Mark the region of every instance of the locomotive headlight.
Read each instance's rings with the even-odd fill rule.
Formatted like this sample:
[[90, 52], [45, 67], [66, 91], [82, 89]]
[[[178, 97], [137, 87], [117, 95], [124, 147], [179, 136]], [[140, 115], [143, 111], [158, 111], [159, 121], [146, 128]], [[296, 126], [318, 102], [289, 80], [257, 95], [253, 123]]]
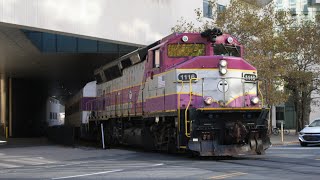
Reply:
[[182, 39], [183, 42], [187, 42], [188, 40], [188, 36], [183, 36]]
[[209, 105], [213, 103], [213, 98], [211, 97], [206, 97], [204, 100], [205, 104]]
[[222, 67], [226, 67], [227, 65], [227, 61], [225, 60], [220, 60], [219, 64], [221, 68]]
[[226, 60], [222, 59], [221, 61], [220, 59], [219, 66], [219, 70], [220, 74], [225, 75], [227, 72], [227, 64], [228, 64]]
[[259, 98], [257, 97], [253, 97], [252, 99], [251, 97], [251, 102], [254, 104], [258, 104], [259, 102]]
[[222, 75], [225, 75], [227, 73], [227, 69], [225, 68], [220, 68], [220, 70], [219, 70]]

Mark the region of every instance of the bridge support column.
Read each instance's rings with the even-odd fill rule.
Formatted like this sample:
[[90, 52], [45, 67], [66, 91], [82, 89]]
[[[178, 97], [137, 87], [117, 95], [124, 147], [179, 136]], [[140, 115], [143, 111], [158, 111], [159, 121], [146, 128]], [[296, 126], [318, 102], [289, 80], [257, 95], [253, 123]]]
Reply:
[[6, 78], [5, 74], [1, 74], [0, 85], [0, 112], [1, 126], [1, 130], [0, 130], [2, 135], [6, 137], [10, 134], [8, 134], [9, 127], [8, 127], [9, 125], [7, 117], [7, 76]]

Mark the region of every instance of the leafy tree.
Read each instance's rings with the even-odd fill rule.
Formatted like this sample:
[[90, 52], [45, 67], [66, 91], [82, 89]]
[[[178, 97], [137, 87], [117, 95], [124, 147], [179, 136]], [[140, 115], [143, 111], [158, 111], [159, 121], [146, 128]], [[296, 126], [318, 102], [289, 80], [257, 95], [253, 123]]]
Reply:
[[[224, 32], [235, 36], [246, 49], [245, 58], [257, 68], [259, 73], [259, 78], [262, 82], [261, 87], [262, 96], [266, 99], [266, 102], [269, 106], [287, 101], [287, 95], [285, 91], [278, 91], [279, 87], [283, 84], [281, 80], [283, 75], [287, 72], [285, 68], [288, 66], [277, 66], [281, 55], [275, 56], [280, 53], [284, 43], [281, 36], [274, 36], [275, 32], [274, 28], [274, 14], [272, 5], [265, 6], [263, 9], [254, 5], [251, 5], [245, 2], [235, 0], [229, 5], [225, 11], [218, 14], [213, 14], [212, 21], [202, 17], [202, 13], [198, 8], [196, 11], [198, 23], [203, 23], [200, 28], [195, 27], [194, 23], [189, 23], [182, 19], [178, 23], [172, 30], [177, 31], [198, 32], [208, 28], [219, 27]], [[211, 6], [215, 7], [216, 2], [211, 0]], [[270, 128], [272, 125], [270, 122]]]
[[[218, 13], [213, 13], [212, 20], [203, 17], [200, 9], [195, 10], [197, 17], [197, 23], [186, 22], [182, 17], [176, 26], [172, 28], [172, 31], [185, 32], [198, 32], [208, 28], [219, 27], [222, 31], [230, 34], [236, 37], [243, 44], [246, 49], [245, 58], [257, 68], [259, 73], [259, 79], [263, 82], [261, 87], [263, 96], [269, 106], [280, 104], [286, 102], [289, 96], [293, 99], [296, 108], [297, 126], [297, 130], [300, 130], [304, 123], [309, 118], [311, 98], [311, 93], [317, 90], [318, 80], [317, 66], [319, 63], [319, 37], [319, 31], [314, 23], [303, 21], [301, 26], [293, 28], [294, 20], [290, 15], [289, 11], [283, 11], [275, 12], [274, 7], [272, 3], [262, 8], [239, 0], [233, 0], [224, 12]], [[216, 2], [210, 1], [212, 7], [215, 8]], [[202, 24], [196, 28], [195, 24]], [[285, 90], [280, 90], [285, 85]]]
[[288, 75], [285, 79], [287, 83], [287, 87], [291, 92], [291, 96], [290, 96], [293, 100], [296, 112], [297, 122], [296, 127], [299, 132], [309, 120], [311, 108], [310, 106], [312, 102], [317, 103], [311, 93], [319, 94], [319, 89], [318, 87], [320, 83], [319, 77], [320, 51], [320, 33], [318, 25], [314, 22], [308, 21], [302, 21], [298, 26], [290, 28], [284, 31], [285, 36], [287, 41], [290, 45], [285, 53], [292, 63], [288, 72]]

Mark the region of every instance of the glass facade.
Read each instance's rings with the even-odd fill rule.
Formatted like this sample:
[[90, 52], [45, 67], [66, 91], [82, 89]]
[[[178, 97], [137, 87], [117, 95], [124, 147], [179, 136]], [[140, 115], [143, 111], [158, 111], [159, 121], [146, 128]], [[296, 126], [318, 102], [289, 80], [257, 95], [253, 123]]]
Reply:
[[317, 0], [277, 0], [273, 2], [275, 2], [276, 8], [278, 10], [290, 10], [291, 15], [294, 16], [298, 24], [294, 24], [297, 25], [302, 21], [300, 20], [312, 20], [312, 21], [316, 20], [316, 15], [319, 14], [320, 3], [316, 3]]
[[213, 10], [211, 5], [210, 4], [208, 0], [203, 0], [203, 16], [208, 18], [212, 18], [212, 12]]
[[[212, 18], [213, 16], [213, 12], [214, 10], [212, 5], [210, 1], [211, 0], [203, 0], [203, 16], [208, 18]], [[217, 13], [221, 13], [222, 12], [226, 9], [226, 6], [224, 5], [218, 4], [217, 2], [216, 7], [217, 8], [216, 11]]]
[[117, 53], [121, 54], [133, 51], [138, 47], [117, 44], [100, 41], [81, 38], [63, 35], [41, 32], [36, 31], [22, 30], [25, 34], [30, 40], [41, 52], [48, 53]]

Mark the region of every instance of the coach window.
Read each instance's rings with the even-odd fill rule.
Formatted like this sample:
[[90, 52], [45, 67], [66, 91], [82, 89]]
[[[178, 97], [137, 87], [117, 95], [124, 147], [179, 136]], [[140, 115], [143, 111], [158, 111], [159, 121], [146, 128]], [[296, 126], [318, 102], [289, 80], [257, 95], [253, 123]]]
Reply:
[[153, 68], [159, 68], [160, 66], [160, 51], [161, 50], [157, 49], [153, 51], [153, 59], [154, 63], [153, 64]]

